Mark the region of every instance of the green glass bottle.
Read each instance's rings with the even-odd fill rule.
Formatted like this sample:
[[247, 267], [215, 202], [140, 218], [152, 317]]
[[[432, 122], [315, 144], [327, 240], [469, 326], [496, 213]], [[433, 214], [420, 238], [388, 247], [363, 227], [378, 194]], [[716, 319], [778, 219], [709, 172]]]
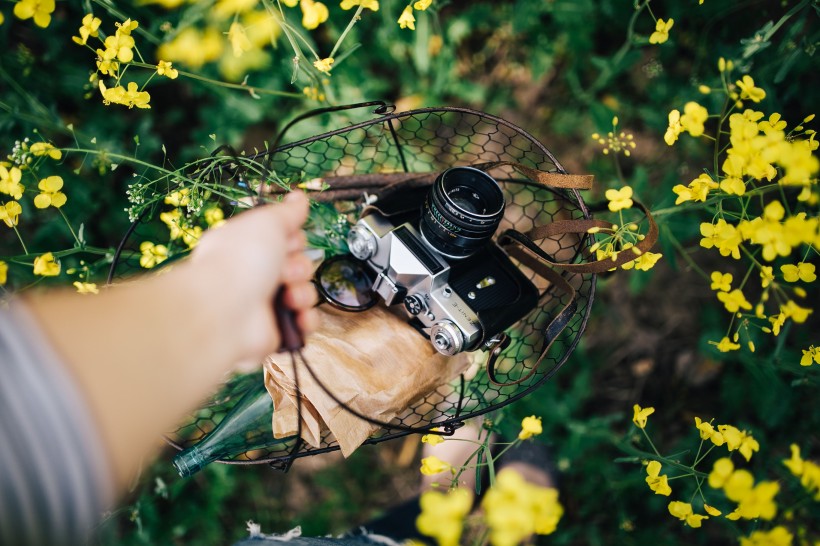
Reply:
[[[173, 464], [181, 477], [189, 477], [216, 460], [232, 457], [253, 449], [260, 449], [281, 441], [272, 437], [271, 422], [273, 408], [272, 401], [262, 381], [256, 381], [222, 420], [216, 428], [196, 444], [182, 451], [174, 457]], [[260, 430], [267, 431], [266, 433], [253, 434]]]

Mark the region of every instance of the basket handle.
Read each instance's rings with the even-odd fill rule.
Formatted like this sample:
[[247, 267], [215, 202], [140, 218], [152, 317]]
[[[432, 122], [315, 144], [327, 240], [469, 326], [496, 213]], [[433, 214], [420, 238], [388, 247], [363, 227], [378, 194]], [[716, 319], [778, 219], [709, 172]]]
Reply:
[[324, 114], [360, 108], [365, 108], [375, 106], [377, 107], [373, 110], [373, 115], [384, 115], [392, 113], [395, 109], [395, 105], [389, 104], [379, 100], [320, 108], [308, 111], [301, 114], [287, 123], [277, 135], [270, 150], [276, 150], [281, 142], [286, 132], [295, 125], [300, 122], [313, 117]]

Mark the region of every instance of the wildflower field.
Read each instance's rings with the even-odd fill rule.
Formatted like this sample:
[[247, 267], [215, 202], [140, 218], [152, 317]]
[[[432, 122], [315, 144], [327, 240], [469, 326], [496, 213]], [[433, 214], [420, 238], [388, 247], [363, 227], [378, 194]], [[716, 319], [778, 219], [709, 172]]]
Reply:
[[[381, 100], [401, 111], [437, 106], [462, 106], [490, 113], [518, 125], [544, 143], [570, 173], [595, 174], [595, 186], [582, 196], [612, 228], [593, 228], [592, 258], [612, 261], [614, 269], [599, 276], [591, 317], [582, 340], [560, 372], [531, 396], [484, 417], [500, 443], [543, 442], [551, 452], [558, 487], [542, 490], [509, 473], [496, 475], [477, 515], [468, 515], [474, 493], [446, 487], [455, 473], [475, 471], [437, 459], [420, 460], [419, 437], [363, 447], [347, 460], [332, 454], [300, 459], [287, 475], [263, 466], [212, 465], [191, 479], [176, 477], [167, 447], [145, 469], [100, 527], [98, 544], [227, 544], [246, 536], [246, 521], [258, 522], [266, 533], [283, 533], [300, 524], [305, 535], [336, 534], [355, 527], [414, 494], [421, 474], [440, 475], [439, 487], [424, 496], [418, 528], [438, 544], [668, 544], [819, 545], [820, 532], [820, 415], [815, 409], [820, 383], [820, 291], [816, 280], [820, 239], [816, 102], [820, 6], [817, 0], [515, 0], [508, 1], [388, 0], [6, 0], [0, 4], [0, 284], [3, 296], [59, 285], [92, 297], [104, 288], [117, 246], [135, 218], [157, 217], [165, 228], [140, 236], [138, 266], [145, 271], [187, 254], [202, 236], [236, 211], [223, 206], [245, 194], [199, 183], [195, 169], [219, 147], [249, 154], [265, 150], [285, 124], [311, 109]], [[313, 116], [288, 132], [291, 141], [367, 119], [368, 110]], [[649, 252], [638, 248], [648, 231], [643, 205], [658, 224], [659, 240]], [[333, 249], [336, 230], [313, 246]]]

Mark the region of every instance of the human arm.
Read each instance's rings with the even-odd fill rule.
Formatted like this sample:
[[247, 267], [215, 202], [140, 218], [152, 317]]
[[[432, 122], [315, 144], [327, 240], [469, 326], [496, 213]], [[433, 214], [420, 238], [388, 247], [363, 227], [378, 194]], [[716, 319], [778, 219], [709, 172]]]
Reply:
[[25, 299], [26, 306], [75, 379], [96, 420], [120, 489], [133, 477], [143, 458], [154, 450], [155, 440], [212, 391], [238, 363], [257, 362], [280, 345], [272, 310], [272, 300], [280, 286], [285, 286], [285, 303], [295, 311], [298, 324], [305, 333], [313, 329], [316, 320], [311, 309], [316, 295], [310, 281], [310, 262], [302, 253], [305, 238], [300, 228], [307, 216], [307, 199], [301, 194], [291, 194], [284, 203], [248, 211], [206, 234], [189, 259], [149, 277], [108, 289], [93, 297], [62, 291], [37, 293]]

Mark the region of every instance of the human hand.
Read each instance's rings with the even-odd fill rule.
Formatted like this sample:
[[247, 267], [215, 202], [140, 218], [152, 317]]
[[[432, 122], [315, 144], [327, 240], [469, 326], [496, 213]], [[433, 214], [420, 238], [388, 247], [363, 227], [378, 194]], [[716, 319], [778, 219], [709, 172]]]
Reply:
[[221, 315], [223, 327], [230, 329], [237, 344], [237, 362], [252, 360], [257, 362], [280, 347], [281, 338], [273, 311], [273, 300], [281, 287], [284, 291], [280, 301], [294, 312], [297, 325], [304, 336], [315, 329], [318, 320], [312, 308], [316, 304], [317, 293], [310, 280], [312, 273], [311, 261], [304, 255], [305, 236], [300, 228], [307, 218], [308, 201], [304, 194], [295, 192], [290, 194], [279, 204], [262, 206], [243, 213], [220, 227], [207, 233], [194, 251], [190, 261], [205, 292], [211, 310]]

